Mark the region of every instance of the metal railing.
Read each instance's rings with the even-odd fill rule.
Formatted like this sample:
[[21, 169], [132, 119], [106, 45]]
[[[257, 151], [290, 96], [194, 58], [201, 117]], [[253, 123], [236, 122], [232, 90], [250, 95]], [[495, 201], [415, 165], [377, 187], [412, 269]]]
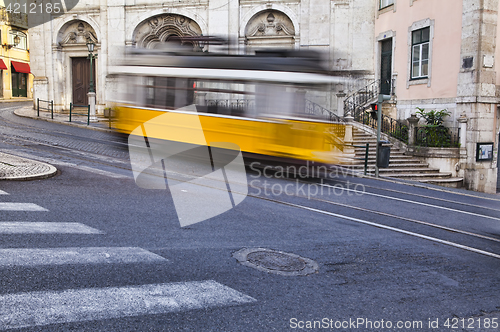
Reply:
[[[382, 132], [403, 142], [408, 144], [409, 129], [407, 124], [402, 121], [397, 120], [382, 114], [381, 131]], [[364, 111], [359, 113], [355, 116], [355, 120], [359, 122], [369, 126], [375, 129], [377, 128], [377, 119], [375, 119], [371, 116], [370, 112]]]
[[[72, 122], [72, 114], [76, 115], [80, 115], [87, 116], [87, 125], [91, 124], [90, 123], [90, 105], [78, 105], [71, 103], [70, 103], [69, 122]], [[79, 112], [74, 110], [75, 107], [87, 108], [87, 112], [85, 113]]]
[[[368, 105], [376, 101], [380, 92], [381, 94], [381, 79], [372, 82], [347, 97], [344, 101], [344, 116], [347, 116], [349, 114], [354, 117], [359, 113], [363, 112]], [[395, 91], [395, 79], [385, 82], [390, 83], [390, 94], [393, 95]]]
[[364, 160], [364, 175], [367, 175], [368, 164], [369, 148], [369, 143], [366, 143], [366, 145], [353, 145], [353, 147], [364, 148], [365, 148], [365, 157], [363, 158], [355, 158], [353, 159], [360, 160]]
[[442, 126], [422, 126], [416, 128], [415, 144], [416, 146], [431, 147], [460, 147], [460, 128], [450, 128]]
[[[40, 114], [40, 109], [43, 109], [51, 112], [51, 119], [53, 119], [53, 108], [54, 110], [53, 104], [53, 100], [49, 101], [45, 100], [41, 100], [40, 98], [37, 98], [37, 115], [39, 118]], [[45, 103], [47, 103], [47, 107], [42, 107], [40, 106], [40, 102]]]
[[369, 103], [375, 100], [378, 96], [380, 89], [380, 80], [375, 80], [377, 81], [372, 82], [366, 86], [347, 97], [344, 101], [344, 116], [347, 116], [349, 114], [354, 117], [359, 113], [364, 110], [365, 106]]
[[330, 110], [327, 109], [318, 104], [306, 99], [305, 104], [305, 113], [307, 114], [326, 117], [327, 120], [333, 123], [345, 123], [345, 120]]

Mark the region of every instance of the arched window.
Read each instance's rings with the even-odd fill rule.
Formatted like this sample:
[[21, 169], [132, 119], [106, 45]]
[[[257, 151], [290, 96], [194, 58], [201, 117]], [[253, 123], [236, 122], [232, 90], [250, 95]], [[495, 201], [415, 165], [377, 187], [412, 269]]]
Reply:
[[9, 44], [14, 46], [12, 47], [25, 50], [27, 49], [27, 38], [26, 34], [20, 31], [15, 30], [11, 30], [9, 33]]

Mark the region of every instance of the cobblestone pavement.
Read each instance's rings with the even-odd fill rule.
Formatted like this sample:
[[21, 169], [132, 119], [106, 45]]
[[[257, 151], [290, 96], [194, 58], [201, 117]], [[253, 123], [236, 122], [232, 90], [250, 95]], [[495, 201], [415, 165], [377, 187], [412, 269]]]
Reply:
[[54, 166], [44, 163], [3, 153], [0, 152], [0, 180], [27, 180], [47, 178], [56, 174], [57, 170]]
[[4, 146], [0, 155], [0, 179], [15, 179], [19, 180], [46, 177], [56, 174], [57, 169], [49, 164], [31, 159], [46, 161], [51, 160], [53, 165], [60, 165], [56, 162], [77, 162], [78, 165], [92, 161], [111, 166], [129, 169], [128, 150], [125, 143], [109, 129], [107, 122], [91, 123], [87, 126], [85, 117], [75, 116], [70, 124], [68, 114], [53, 114], [53, 120], [50, 112], [40, 111], [40, 118], [30, 102], [26, 103], [0, 103], [0, 144]]
[[[0, 136], [5, 143], [21, 142], [24, 147], [35, 146], [42, 148], [44, 146], [65, 148], [77, 151], [94, 154], [99, 157], [110, 157], [123, 160], [128, 158], [128, 151], [125, 144], [108, 128], [108, 122], [91, 123], [88, 127], [86, 124], [86, 117], [78, 116], [75, 122], [69, 123], [69, 114], [55, 114], [52, 120], [50, 112], [44, 112], [40, 111], [40, 117], [37, 117], [37, 112], [33, 109], [31, 105], [25, 105], [14, 110], [14, 115], [12, 110], [2, 112], [0, 127], [2, 129]], [[34, 125], [32, 120], [25, 118], [33, 118], [39, 120], [50, 120], [50, 122], [42, 121], [37, 121], [36, 126]], [[68, 124], [72, 126], [55, 126], [51, 122], [62, 124]]]

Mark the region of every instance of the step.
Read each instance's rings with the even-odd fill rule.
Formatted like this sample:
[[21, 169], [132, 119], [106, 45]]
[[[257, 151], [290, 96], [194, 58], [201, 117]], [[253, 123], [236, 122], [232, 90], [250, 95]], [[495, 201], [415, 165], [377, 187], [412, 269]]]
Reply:
[[386, 177], [401, 178], [407, 179], [424, 180], [431, 180], [435, 178], [451, 178], [452, 173], [450, 172], [440, 172], [438, 173], [386, 173], [382, 176]]
[[425, 179], [419, 180], [419, 182], [433, 184], [445, 187], [454, 188], [461, 188], [463, 185], [463, 178], [453, 177], [449, 177], [451, 178], [435, 179]]
[[[425, 164], [424, 163], [420, 164], [389, 164], [389, 167], [383, 169], [399, 169], [403, 168], [414, 169], [432, 169], [434, 168], [429, 168], [429, 164]], [[360, 167], [364, 167], [364, 163], [360, 164], [356, 164], [352, 166]], [[374, 167], [374, 164], [368, 164], [368, 166], [369, 168]]]
[[438, 168], [420, 167], [422, 168], [410, 167], [404, 167], [400, 168], [379, 168], [379, 172], [389, 173], [390, 172], [399, 172], [397, 173], [404, 172], [420, 172], [435, 173], [439, 173], [440, 169]]

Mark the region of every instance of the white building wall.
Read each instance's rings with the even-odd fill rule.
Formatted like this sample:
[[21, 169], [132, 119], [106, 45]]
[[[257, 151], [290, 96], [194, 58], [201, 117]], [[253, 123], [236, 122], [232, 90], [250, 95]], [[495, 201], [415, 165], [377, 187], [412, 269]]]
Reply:
[[[277, 1], [243, 0], [237, 1], [217, 0], [160, 1], [144, 0], [89, 0], [79, 2], [77, 6], [67, 14], [30, 30], [30, 39], [35, 46], [31, 48], [31, 67], [35, 76], [34, 97], [54, 101], [56, 111], [68, 110], [72, 97], [72, 87], [71, 58], [77, 56], [87, 56], [85, 44], [67, 38], [69, 31], [64, 30], [68, 24], [77, 20], [85, 21], [85, 34], [89, 29], [97, 39], [96, 86], [98, 114], [102, 113], [117, 92], [116, 80], [108, 74], [108, 67], [117, 64], [123, 56], [126, 47], [134, 47], [136, 28], [157, 15], [172, 14], [183, 15], [196, 23], [204, 36], [212, 35], [228, 37], [233, 44], [232, 52], [244, 53], [248, 51], [246, 45], [246, 27], [254, 16], [265, 11], [274, 10], [284, 14], [288, 19], [293, 35], [286, 35], [288, 45], [297, 49], [315, 49], [324, 51], [330, 70], [356, 70], [373, 72], [373, 26], [374, 8], [370, 0], [299, 0]], [[332, 105], [337, 105], [336, 91], [348, 89], [339, 85], [332, 89]], [[262, 39], [264, 43], [274, 46], [269, 40]], [[66, 44], [61, 43], [62, 38], [66, 38]]]

